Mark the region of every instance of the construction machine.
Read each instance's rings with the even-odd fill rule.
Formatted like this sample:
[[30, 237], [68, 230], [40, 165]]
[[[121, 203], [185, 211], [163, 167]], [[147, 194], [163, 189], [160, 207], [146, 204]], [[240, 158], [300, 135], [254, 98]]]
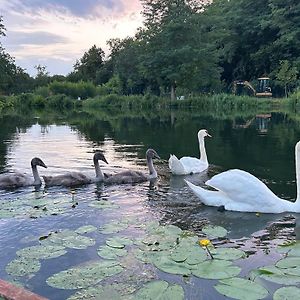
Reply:
[[254, 88], [250, 82], [243, 80], [238, 80], [233, 82], [233, 93], [236, 95], [240, 95], [243, 93], [243, 89], [245, 88], [249, 89], [254, 96], [259, 97], [272, 97], [272, 93], [271, 88], [269, 84], [270, 82], [270, 78], [268, 77], [259, 77], [258, 80], [257, 90]]

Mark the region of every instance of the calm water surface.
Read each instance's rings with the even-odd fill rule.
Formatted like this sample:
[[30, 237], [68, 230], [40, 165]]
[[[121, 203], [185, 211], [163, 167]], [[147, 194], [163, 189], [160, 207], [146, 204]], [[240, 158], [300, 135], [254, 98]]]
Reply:
[[[249, 239], [249, 247], [256, 247], [250, 240], [262, 232], [268, 236], [266, 245], [270, 247], [279, 239], [287, 240], [297, 237], [298, 225], [298, 215], [289, 213], [281, 214], [263, 214], [259, 216], [251, 213], [221, 212], [216, 208], [203, 206], [182, 181], [186, 178], [202, 186], [206, 180], [215, 174], [231, 168], [240, 168], [250, 172], [262, 180], [279, 196], [292, 201], [296, 195], [294, 147], [300, 136], [300, 124], [290, 116], [282, 113], [274, 113], [232, 118], [218, 118], [200, 115], [195, 112], [184, 112], [176, 111], [150, 115], [129, 115], [125, 117], [118, 117], [113, 114], [89, 116], [83, 113], [58, 118], [54, 117], [33, 115], [19, 116], [5, 116], [0, 119], [0, 172], [10, 172], [14, 170], [31, 173], [30, 160], [36, 156], [41, 158], [49, 168], [39, 168], [40, 174], [47, 175], [60, 174], [66, 171], [81, 171], [93, 175], [93, 152], [98, 149], [103, 150], [109, 163], [102, 168], [108, 172], [114, 172], [122, 168], [146, 170], [144, 155], [147, 148], [153, 147], [163, 159], [155, 162], [160, 177], [155, 184], [144, 183], [138, 185], [106, 186], [93, 184], [75, 189], [75, 198], [78, 203], [76, 207], [70, 208], [63, 214], [34, 218], [24, 217], [0, 219], [0, 277], [10, 281], [14, 279], [6, 273], [5, 268], [8, 263], [15, 258], [18, 249], [38, 244], [38, 238], [56, 230], [69, 228], [75, 229], [83, 225], [93, 225], [98, 227], [113, 220], [119, 220], [124, 217], [133, 216], [145, 221], [150, 220], [157, 220], [162, 224], [171, 224], [199, 233], [204, 224], [220, 225], [228, 229], [231, 240]], [[44, 281], [53, 274], [86, 261], [97, 259], [96, 249], [105, 242], [106, 236], [94, 233], [90, 235], [96, 239], [96, 245], [85, 250], [70, 250], [67, 255], [54, 259], [43, 260], [41, 270], [33, 277], [19, 278], [20, 282], [33, 291], [51, 299], [64, 299], [71, 295], [73, 291], [55, 289], [48, 286]], [[208, 171], [203, 174], [184, 177], [170, 175], [167, 162], [170, 153], [178, 155], [199, 156], [197, 133], [200, 128], [206, 128], [213, 137], [206, 140], [206, 147], [210, 164]], [[215, 282], [193, 278], [186, 282], [178, 276], [172, 276], [157, 271], [153, 276], [181, 284], [184, 288], [186, 299], [226, 299], [212, 289]], [[72, 197], [71, 189], [56, 187], [46, 189], [42, 186], [38, 191], [31, 187], [8, 191], [4, 190], [0, 191], [0, 200], [8, 200], [27, 197], [34, 198], [45, 196], [51, 198]], [[263, 249], [257, 248], [255, 257], [247, 259], [243, 264], [243, 276], [254, 267], [268, 264], [276, 259], [276, 255], [265, 256]], [[88, 206], [90, 202], [97, 199], [113, 201], [120, 209], [101, 211]], [[274, 223], [285, 218], [293, 221], [293, 227], [274, 229]]]

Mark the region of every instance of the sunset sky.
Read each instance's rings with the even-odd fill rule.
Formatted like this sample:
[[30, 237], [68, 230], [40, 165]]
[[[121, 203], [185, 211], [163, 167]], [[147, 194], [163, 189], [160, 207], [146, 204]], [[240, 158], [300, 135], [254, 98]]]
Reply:
[[11, 55], [16, 58], [16, 63], [23, 68], [30, 74], [34, 76], [36, 73], [34, 66], [38, 64], [46, 66], [51, 75], [56, 74], [68, 74], [73, 68], [73, 66], [77, 59], [81, 58], [85, 51], [95, 44], [103, 49], [107, 55], [108, 51], [106, 41], [111, 38], [123, 38], [134, 35], [138, 27], [142, 26], [141, 5], [139, 0], [0, 0], [0, 13], [3, 17], [4, 24], [7, 30], [6, 37], [1, 38], [1, 42], [7, 51]]

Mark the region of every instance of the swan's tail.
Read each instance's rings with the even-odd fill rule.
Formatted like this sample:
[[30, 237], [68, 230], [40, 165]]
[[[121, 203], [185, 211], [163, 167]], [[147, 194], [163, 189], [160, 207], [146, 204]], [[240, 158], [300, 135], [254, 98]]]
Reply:
[[172, 174], [177, 175], [186, 175], [186, 172], [183, 165], [182, 164], [178, 159], [176, 156], [171, 154], [169, 160], [169, 167]]
[[218, 191], [215, 191], [207, 190], [199, 186], [197, 186], [190, 182], [186, 180], [185, 181], [189, 187], [193, 192], [201, 201], [204, 204], [210, 206], [222, 206], [226, 207], [226, 203], [229, 201], [228, 197], [224, 194]]

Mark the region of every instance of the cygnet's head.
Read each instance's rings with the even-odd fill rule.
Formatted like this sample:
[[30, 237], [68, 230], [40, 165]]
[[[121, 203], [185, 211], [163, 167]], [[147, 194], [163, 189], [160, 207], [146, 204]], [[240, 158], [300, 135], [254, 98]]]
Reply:
[[44, 163], [40, 158], [35, 157], [35, 159], [34, 157], [31, 161], [31, 166], [34, 167], [32, 166], [37, 166], [37, 165], [41, 166], [45, 168], [47, 168], [47, 167]]
[[160, 159], [160, 157], [154, 149], [148, 149], [146, 152], [146, 157], [147, 159], [149, 158], [153, 158], [151, 159], [155, 158]]
[[99, 160], [101, 160], [105, 162], [107, 165], [108, 163], [104, 155], [101, 151], [97, 151], [94, 155], [94, 163]]
[[202, 129], [200, 130], [199, 130], [198, 134], [198, 138], [211, 137], [211, 136], [206, 129]]
[[94, 155], [93, 159], [94, 163], [99, 160], [101, 160], [107, 164], [108, 164], [108, 163], [104, 155], [101, 151], [97, 151]]

